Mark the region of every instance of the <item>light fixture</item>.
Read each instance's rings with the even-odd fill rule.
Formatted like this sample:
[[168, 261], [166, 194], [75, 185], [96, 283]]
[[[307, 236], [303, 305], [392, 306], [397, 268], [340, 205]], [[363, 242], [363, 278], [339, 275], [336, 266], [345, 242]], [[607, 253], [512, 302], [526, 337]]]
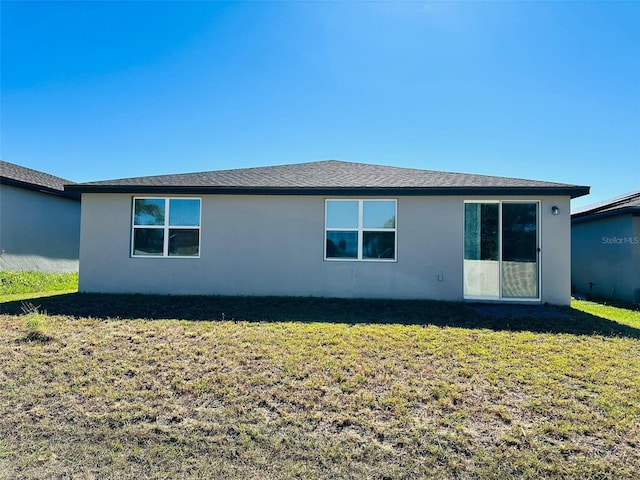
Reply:
[[554, 205], [554, 206], [551, 207], [551, 211], [553, 215], [559, 215], [560, 212], [559, 207]]

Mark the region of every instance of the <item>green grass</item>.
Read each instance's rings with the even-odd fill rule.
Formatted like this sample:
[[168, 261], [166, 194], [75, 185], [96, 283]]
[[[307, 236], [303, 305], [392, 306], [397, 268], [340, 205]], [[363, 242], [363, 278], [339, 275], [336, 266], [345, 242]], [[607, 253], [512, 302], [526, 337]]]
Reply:
[[[71, 294], [37, 299], [35, 312], [20, 302], [3, 302], [0, 323], [0, 478], [246, 478], [259, 479], [304, 478], [412, 479], [419, 478], [594, 478], [636, 479], [640, 466], [640, 325], [634, 311], [575, 302], [572, 309], [550, 309], [551, 315], [536, 319], [524, 308], [521, 316], [486, 317], [462, 304], [438, 302], [403, 302], [296, 298], [180, 297]], [[46, 311], [46, 342], [29, 340], [28, 316]]]
[[633, 306], [629, 305], [619, 306], [621, 304], [615, 304], [611, 305], [603, 302], [583, 301], [573, 300], [572, 307], [593, 315], [615, 321], [624, 324], [640, 328], [640, 305]]
[[77, 291], [78, 285], [78, 273], [54, 273], [32, 272], [15, 272], [3, 270], [0, 273], [0, 299], [6, 300], [20, 296], [34, 294], [34, 292], [55, 292], [64, 291], [66, 292]]

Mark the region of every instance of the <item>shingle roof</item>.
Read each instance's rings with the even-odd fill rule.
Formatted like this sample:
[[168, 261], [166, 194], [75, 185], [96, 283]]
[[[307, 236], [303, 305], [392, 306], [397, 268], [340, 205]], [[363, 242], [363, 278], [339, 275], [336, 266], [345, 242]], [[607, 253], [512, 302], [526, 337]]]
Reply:
[[43, 172], [0, 160], [0, 183], [56, 195], [60, 195], [75, 199], [79, 198], [78, 194], [70, 191], [65, 191], [65, 185], [72, 184], [71, 181]]
[[640, 214], [640, 190], [601, 202], [576, 209], [572, 212], [572, 220], [574, 223], [593, 219], [625, 214]]
[[78, 192], [101, 192], [146, 193], [153, 192], [182, 193], [291, 194], [350, 194], [359, 193], [382, 194], [455, 194], [472, 190], [483, 193], [498, 190], [502, 193], [518, 193], [533, 189], [548, 194], [554, 193], [578, 196], [588, 193], [590, 187], [585, 187], [558, 183], [510, 178], [394, 167], [332, 160], [275, 166], [131, 178], [76, 184], [66, 188]]

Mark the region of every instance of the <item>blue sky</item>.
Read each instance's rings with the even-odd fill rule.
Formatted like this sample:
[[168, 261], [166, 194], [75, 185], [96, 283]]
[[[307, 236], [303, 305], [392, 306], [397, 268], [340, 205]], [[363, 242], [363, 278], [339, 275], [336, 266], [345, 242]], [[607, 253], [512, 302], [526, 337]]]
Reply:
[[640, 2], [36, 2], [1, 2], [1, 158], [76, 181], [293, 163], [330, 159], [565, 182], [592, 186], [592, 195], [574, 201], [574, 208], [640, 188]]

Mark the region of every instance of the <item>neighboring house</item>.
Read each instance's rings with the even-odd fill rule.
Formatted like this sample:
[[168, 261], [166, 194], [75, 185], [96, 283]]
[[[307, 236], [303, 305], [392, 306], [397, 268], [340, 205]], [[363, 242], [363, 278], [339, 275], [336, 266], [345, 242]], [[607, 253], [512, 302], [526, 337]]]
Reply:
[[572, 287], [578, 293], [630, 302], [640, 302], [640, 190], [626, 195], [597, 204], [584, 207], [572, 213]]
[[24, 271], [69, 272], [78, 271], [80, 231], [80, 194], [64, 191], [64, 186], [70, 181], [4, 161], [0, 161], [0, 270]]
[[537, 181], [333, 161], [93, 182], [66, 186], [67, 191], [82, 194], [82, 224], [80, 262], [80, 290], [86, 292], [126, 292], [176, 294], [266, 295], [510, 301], [562, 304], [570, 303], [570, 199], [589, 193], [588, 187]]

